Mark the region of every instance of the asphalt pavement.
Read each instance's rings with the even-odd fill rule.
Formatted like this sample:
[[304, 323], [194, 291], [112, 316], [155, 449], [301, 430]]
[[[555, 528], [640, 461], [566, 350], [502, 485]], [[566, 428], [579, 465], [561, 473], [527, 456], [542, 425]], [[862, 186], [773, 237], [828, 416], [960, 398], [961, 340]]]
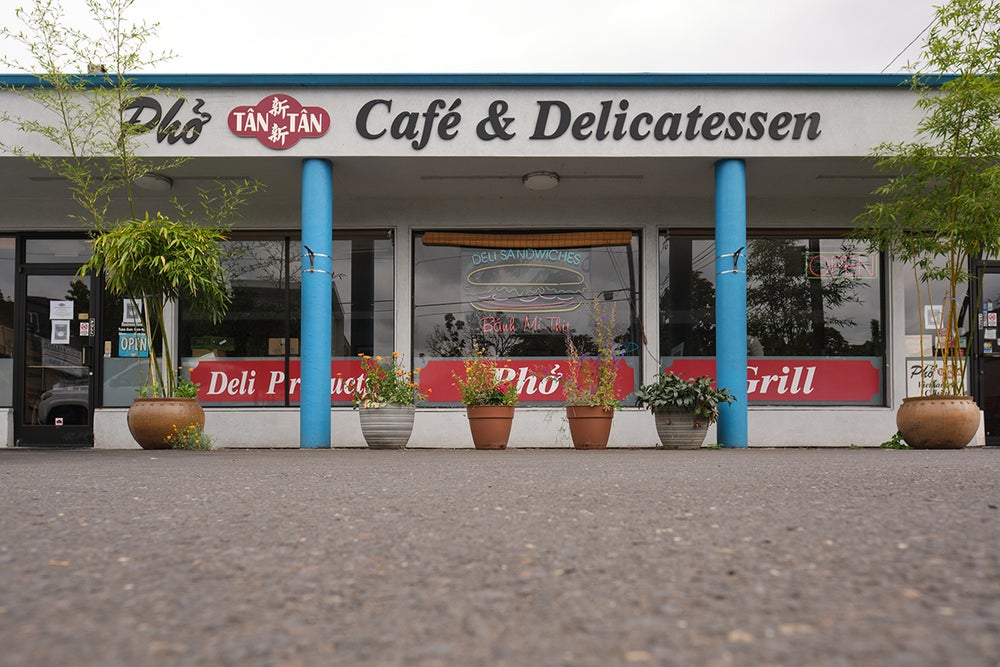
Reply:
[[651, 450], [402, 450], [45, 451], [0, 449], [0, 666], [99, 666], [456, 666], [757, 665], [998, 667], [1000, 660], [1000, 450], [927, 451], [780, 449], [673, 451]]

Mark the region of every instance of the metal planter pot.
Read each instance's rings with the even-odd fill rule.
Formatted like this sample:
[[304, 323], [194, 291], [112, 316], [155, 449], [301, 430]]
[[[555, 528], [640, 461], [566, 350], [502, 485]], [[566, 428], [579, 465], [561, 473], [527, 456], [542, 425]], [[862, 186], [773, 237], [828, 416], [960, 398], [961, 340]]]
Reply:
[[704, 442], [709, 425], [705, 420], [696, 421], [693, 414], [683, 409], [673, 408], [663, 408], [652, 411], [658, 436], [663, 448], [668, 449], [699, 449]]
[[414, 421], [415, 409], [414, 405], [401, 405], [389, 404], [377, 408], [359, 407], [360, 426], [364, 439], [369, 447], [375, 449], [400, 449], [405, 447], [411, 435]]

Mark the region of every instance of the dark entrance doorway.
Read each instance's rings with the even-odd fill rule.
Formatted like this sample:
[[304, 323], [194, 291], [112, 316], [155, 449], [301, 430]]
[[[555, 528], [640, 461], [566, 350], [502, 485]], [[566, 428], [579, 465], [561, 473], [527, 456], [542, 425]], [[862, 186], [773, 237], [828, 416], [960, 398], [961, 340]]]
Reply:
[[973, 392], [977, 402], [984, 413], [985, 436], [987, 446], [1000, 446], [1000, 340], [997, 335], [1000, 330], [1000, 269], [1000, 263], [981, 264], [978, 273], [979, 296], [977, 312], [972, 321], [977, 325], [972, 347], [973, 357]]
[[[17, 279], [16, 292], [17, 309], [15, 326], [14, 441], [17, 446], [92, 446], [94, 442], [93, 416], [96, 397], [96, 368], [97, 315], [100, 311], [99, 293], [93, 276], [76, 277], [79, 262], [55, 263], [57, 259], [75, 259], [73, 253], [35, 255], [47, 263], [22, 263]], [[85, 242], [52, 240], [53, 246], [74, 249]], [[28, 240], [26, 257], [32, 259], [32, 243], [44, 248], [45, 241]]]

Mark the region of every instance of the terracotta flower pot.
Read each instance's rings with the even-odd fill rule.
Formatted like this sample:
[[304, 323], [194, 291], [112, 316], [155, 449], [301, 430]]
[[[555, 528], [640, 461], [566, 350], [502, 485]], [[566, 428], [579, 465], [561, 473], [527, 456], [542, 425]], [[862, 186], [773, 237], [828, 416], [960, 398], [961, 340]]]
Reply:
[[975, 436], [979, 425], [980, 415], [978, 407], [970, 396], [927, 396], [905, 398], [897, 412], [896, 425], [907, 445], [914, 448], [964, 448]]
[[414, 405], [405, 405], [390, 404], [375, 408], [359, 407], [360, 426], [366, 442], [370, 448], [379, 449], [400, 449], [405, 447], [411, 435], [414, 421], [415, 409]]
[[467, 406], [467, 415], [474, 444], [476, 449], [505, 449], [508, 443], [514, 414], [514, 406]]
[[195, 398], [135, 398], [127, 414], [129, 429], [135, 441], [144, 449], [170, 449], [170, 444], [165, 440], [176, 431], [182, 431], [190, 425], [195, 425], [201, 430], [205, 425], [205, 414], [203, 409]]
[[566, 406], [566, 412], [574, 447], [578, 449], [605, 449], [608, 443], [614, 414], [614, 410], [607, 410], [598, 406], [571, 406]]

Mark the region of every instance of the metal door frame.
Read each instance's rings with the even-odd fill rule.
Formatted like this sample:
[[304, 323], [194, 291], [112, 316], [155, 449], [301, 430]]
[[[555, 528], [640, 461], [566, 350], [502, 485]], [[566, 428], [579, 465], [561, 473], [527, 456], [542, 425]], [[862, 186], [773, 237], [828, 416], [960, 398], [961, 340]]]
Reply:
[[[986, 274], [995, 274], [1000, 275], [1000, 261], [977, 260], [973, 262], [973, 278], [970, 293], [971, 297], [968, 316], [971, 334], [969, 373], [970, 373], [970, 391], [978, 406], [984, 410], [984, 388], [983, 357], [982, 353], [985, 327], [978, 326], [978, 315], [981, 309], [983, 279]], [[987, 436], [986, 445], [991, 446], [1000, 446], [1000, 434], [991, 437]]]
[[92, 447], [94, 443], [94, 412], [99, 396], [101, 364], [97, 355], [100, 332], [97, 328], [100, 324], [102, 309], [101, 295], [103, 286], [97, 276], [90, 274], [90, 309], [92, 324], [90, 339], [90, 383], [88, 395], [88, 425], [49, 426], [45, 425], [24, 425], [23, 420], [27, 409], [25, 393], [26, 377], [26, 333], [27, 319], [26, 296], [28, 276], [73, 276], [81, 265], [74, 263], [28, 264], [24, 262], [26, 237], [22, 236], [17, 239], [16, 257], [17, 271], [15, 283], [15, 341], [13, 393], [14, 446], [45, 447]]

